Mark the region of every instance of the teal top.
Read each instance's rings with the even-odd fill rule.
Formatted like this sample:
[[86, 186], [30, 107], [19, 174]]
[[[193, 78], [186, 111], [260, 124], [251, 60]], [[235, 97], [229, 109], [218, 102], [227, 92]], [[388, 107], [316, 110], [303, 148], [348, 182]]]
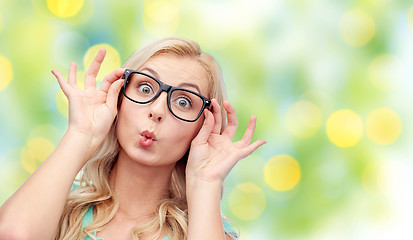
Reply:
[[[92, 223], [93, 219], [93, 208], [91, 205], [88, 210], [85, 214], [83, 218], [82, 225], [82, 231], [83, 229], [83, 228]], [[239, 236], [238, 235], [232, 227], [229, 222], [225, 222], [224, 220], [223, 225], [225, 233], [231, 233], [237, 236]], [[98, 240], [105, 240], [101, 238], [96, 238], [96, 232], [93, 232], [92, 235]], [[93, 240], [91, 237], [87, 236], [83, 239], [86, 240]], [[167, 235], [166, 237], [161, 240], [170, 240], [170, 239]]]

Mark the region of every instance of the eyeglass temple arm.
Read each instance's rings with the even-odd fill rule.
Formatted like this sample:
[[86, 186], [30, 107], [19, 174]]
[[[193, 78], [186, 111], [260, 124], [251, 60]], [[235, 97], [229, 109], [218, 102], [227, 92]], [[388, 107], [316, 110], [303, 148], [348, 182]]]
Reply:
[[126, 69], [123, 74], [121, 78], [121, 79], [125, 79], [127, 74], [129, 75], [130, 71], [129, 69]]

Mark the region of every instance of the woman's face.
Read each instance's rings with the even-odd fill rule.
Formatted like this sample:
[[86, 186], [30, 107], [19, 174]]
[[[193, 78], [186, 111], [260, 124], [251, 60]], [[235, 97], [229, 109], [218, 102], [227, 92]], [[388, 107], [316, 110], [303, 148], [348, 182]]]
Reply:
[[[163, 92], [153, 101], [146, 104], [139, 104], [131, 101], [124, 97], [119, 110], [116, 132], [121, 148], [120, 153], [125, 155], [132, 160], [137, 161], [144, 165], [157, 166], [174, 164], [184, 155], [193, 139], [197, 134], [202, 125], [204, 119], [203, 114], [196, 122], [187, 122], [179, 119], [172, 115], [168, 108], [167, 101], [167, 93]], [[179, 57], [171, 55], [158, 55], [152, 57], [143, 65], [137, 70], [148, 74], [171, 86], [179, 87], [194, 91], [206, 97], [209, 95], [208, 88], [208, 80], [206, 72], [198, 62], [189, 58]]]

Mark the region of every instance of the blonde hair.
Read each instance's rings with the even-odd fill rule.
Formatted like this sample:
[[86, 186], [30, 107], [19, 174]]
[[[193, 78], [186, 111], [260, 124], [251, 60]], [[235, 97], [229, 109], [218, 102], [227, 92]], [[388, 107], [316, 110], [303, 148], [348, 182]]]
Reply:
[[[115, 215], [119, 206], [118, 200], [109, 185], [109, 178], [120, 148], [116, 135], [114, 122], [105, 140], [82, 169], [78, 183], [80, 187], [70, 193], [59, 224], [55, 239], [63, 240], [82, 239], [87, 235], [94, 238], [91, 233], [100, 231]], [[187, 153], [177, 163], [171, 177], [170, 190], [170, 196], [159, 203], [155, 216], [152, 220], [140, 226], [134, 227], [132, 235], [134, 239], [152, 235], [158, 238], [161, 233], [161, 229], [165, 229], [171, 240], [177, 240], [186, 239], [187, 233], [187, 209], [185, 183], [185, 170], [187, 158]], [[188, 57], [198, 62], [205, 70], [208, 76], [209, 94], [208, 98], [215, 98], [221, 106], [223, 121], [223, 128], [226, 123], [226, 115], [222, 106], [225, 97], [225, 90], [220, 67], [212, 56], [202, 52], [198, 44], [190, 40], [174, 37], [162, 39], [141, 47], [121, 67], [137, 69], [141, 66], [151, 57], [156, 55], [167, 54], [183, 57]], [[92, 223], [81, 230], [83, 217], [90, 206], [94, 208], [95, 215]], [[229, 234], [231, 238], [236, 238]]]

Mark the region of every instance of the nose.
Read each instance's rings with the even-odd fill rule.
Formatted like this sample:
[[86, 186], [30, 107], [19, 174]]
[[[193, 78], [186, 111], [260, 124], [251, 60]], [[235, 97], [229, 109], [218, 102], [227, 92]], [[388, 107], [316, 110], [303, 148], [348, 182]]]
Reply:
[[162, 92], [158, 97], [151, 102], [150, 102], [148, 108], [149, 106], [148, 118], [156, 122], [159, 122], [163, 120], [168, 110], [167, 103], [167, 94], [166, 92]]

